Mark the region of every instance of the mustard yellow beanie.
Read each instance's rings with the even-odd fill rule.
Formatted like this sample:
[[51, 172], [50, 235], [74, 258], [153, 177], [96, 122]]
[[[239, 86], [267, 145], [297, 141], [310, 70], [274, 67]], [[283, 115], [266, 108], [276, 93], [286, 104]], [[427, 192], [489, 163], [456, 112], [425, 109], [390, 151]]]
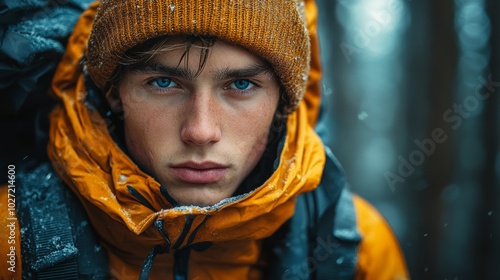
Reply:
[[298, 0], [157, 0], [103, 0], [100, 4], [93, 25], [86, 53], [86, 65], [89, 75], [98, 87], [103, 89], [117, 67], [120, 58], [129, 49], [154, 37], [169, 35], [208, 35], [244, 47], [270, 63], [289, 97], [288, 110], [294, 110], [304, 95], [309, 70], [310, 52], [310, 43], [303, 11], [303, 2]]

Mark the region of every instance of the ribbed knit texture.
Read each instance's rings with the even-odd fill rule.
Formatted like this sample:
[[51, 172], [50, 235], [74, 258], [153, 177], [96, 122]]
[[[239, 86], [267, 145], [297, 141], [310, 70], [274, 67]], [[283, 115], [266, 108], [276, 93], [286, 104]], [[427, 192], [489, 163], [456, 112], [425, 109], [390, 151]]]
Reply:
[[172, 0], [168, 1], [154, 0], [106, 0], [101, 2], [96, 16], [86, 52], [87, 59], [86, 66], [91, 77], [98, 87], [104, 88], [118, 65], [119, 59], [127, 50], [149, 39], [164, 35], [208, 35], [244, 47], [270, 63], [290, 98], [288, 109], [294, 110], [304, 95], [309, 70], [310, 44], [306, 24], [297, 0]]

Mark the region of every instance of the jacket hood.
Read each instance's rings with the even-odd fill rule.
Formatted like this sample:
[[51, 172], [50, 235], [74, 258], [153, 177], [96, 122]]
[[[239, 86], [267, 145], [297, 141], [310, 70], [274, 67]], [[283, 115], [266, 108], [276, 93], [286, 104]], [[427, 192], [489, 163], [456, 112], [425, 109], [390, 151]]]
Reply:
[[48, 147], [48, 153], [53, 165], [63, 180], [77, 195], [87, 210], [90, 220], [105, 246], [124, 258], [135, 256], [144, 260], [152, 246], [162, 245], [167, 249], [178, 249], [195, 244], [222, 243], [231, 241], [260, 240], [273, 234], [294, 213], [295, 199], [301, 193], [313, 190], [319, 184], [325, 161], [325, 155], [321, 141], [309, 124], [307, 105], [302, 101], [296, 111], [288, 117], [285, 141], [279, 157], [279, 166], [263, 185], [248, 193], [227, 199], [208, 207], [185, 206], [173, 207], [158, 182], [138, 168], [134, 162], [124, 153], [110, 135], [106, 119], [86, 103], [85, 75], [79, 63], [85, 50], [97, 4], [93, 4], [81, 17], [68, 43], [67, 50], [56, 72], [52, 87], [53, 93], [60, 102], [51, 115], [50, 141]]

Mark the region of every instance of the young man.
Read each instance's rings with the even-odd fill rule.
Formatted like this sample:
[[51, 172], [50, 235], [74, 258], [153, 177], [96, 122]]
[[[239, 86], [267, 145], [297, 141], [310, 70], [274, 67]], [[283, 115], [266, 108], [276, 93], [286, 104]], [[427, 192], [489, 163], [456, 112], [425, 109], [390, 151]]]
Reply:
[[[315, 7], [312, 1], [281, 0], [257, 1], [213, 1], [191, 0], [168, 1], [116, 0], [93, 4], [81, 17], [54, 78], [53, 90], [61, 104], [52, 111], [48, 153], [53, 169], [45, 164], [19, 175], [19, 205], [17, 209], [21, 230], [13, 229], [18, 246], [13, 246], [17, 271], [9, 276], [24, 277], [146, 279], [403, 279], [408, 277], [403, 258], [392, 232], [376, 210], [346, 189], [342, 170], [313, 130], [318, 108], [318, 77], [317, 52], [311, 61], [311, 41], [315, 49]], [[77, 203], [67, 189], [77, 196]]]

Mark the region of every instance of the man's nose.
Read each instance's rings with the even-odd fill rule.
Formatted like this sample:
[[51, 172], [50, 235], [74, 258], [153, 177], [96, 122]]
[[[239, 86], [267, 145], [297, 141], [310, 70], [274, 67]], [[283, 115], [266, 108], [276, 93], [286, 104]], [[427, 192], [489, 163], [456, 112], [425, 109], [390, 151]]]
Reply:
[[197, 145], [204, 145], [216, 143], [221, 140], [221, 129], [219, 121], [220, 105], [214, 95], [208, 92], [195, 94], [190, 97], [186, 111], [185, 120], [182, 127], [181, 134], [181, 140], [186, 143]]

